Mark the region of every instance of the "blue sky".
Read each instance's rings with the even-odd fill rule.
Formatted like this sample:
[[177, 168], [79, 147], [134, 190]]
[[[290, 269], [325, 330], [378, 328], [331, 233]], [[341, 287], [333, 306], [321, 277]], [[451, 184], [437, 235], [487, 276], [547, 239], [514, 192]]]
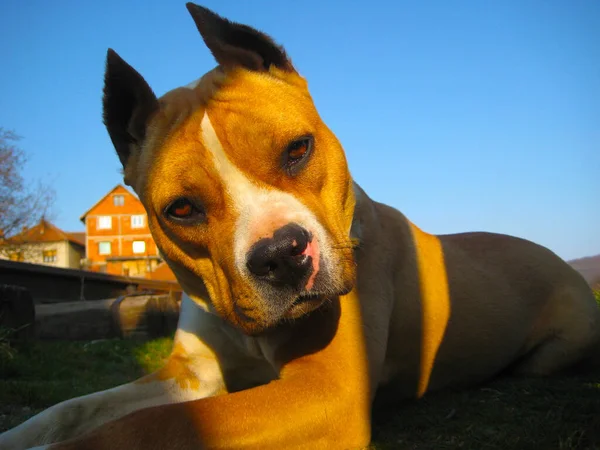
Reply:
[[[202, 4], [227, 17], [262, 29], [284, 45], [298, 70], [308, 79], [313, 98], [322, 116], [345, 146], [353, 176], [373, 198], [398, 208], [426, 232], [440, 233], [479, 230], [507, 233], [534, 240], [567, 259], [600, 253], [600, 2], [593, 0], [422, 1], [366, 2], [206, 0]], [[30, 155], [26, 178], [47, 180], [56, 188], [55, 224], [69, 231], [84, 229], [78, 217], [120, 181], [119, 162], [101, 121], [101, 91], [106, 49], [111, 46], [143, 75], [158, 95], [195, 79], [215, 65], [182, 1], [9, 1], [0, 2], [0, 125], [24, 136], [20, 144]]]

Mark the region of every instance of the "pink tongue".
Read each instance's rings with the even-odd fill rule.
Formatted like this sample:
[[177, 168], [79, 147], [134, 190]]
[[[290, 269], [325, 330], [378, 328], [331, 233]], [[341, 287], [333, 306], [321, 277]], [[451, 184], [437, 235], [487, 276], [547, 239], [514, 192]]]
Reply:
[[302, 255], [312, 256], [313, 269], [312, 273], [309, 278], [305, 287], [308, 292], [313, 288], [315, 278], [319, 270], [319, 259], [318, 244], [314, 239], [312, 242], [309, 242], [306, 248], [302, 253]]

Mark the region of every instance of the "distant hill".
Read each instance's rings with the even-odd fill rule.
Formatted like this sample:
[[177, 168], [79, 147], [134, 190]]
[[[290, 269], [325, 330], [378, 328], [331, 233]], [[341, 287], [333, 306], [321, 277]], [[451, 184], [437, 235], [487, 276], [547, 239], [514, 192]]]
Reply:
[[568, 262], [571, 266], [581, 273], [588, 283], [592, 285], [600, 285], [600, 255], [593, 256], [587, 257], [572, 260]]

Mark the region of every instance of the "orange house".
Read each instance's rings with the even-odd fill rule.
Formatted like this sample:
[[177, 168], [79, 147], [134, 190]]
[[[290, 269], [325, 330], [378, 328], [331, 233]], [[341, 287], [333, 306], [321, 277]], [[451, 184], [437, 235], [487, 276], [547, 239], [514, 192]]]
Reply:
[[158, 250], [148, 228], [147, 217], [144, 207], [136, 195], [123, 186], [119, 184], [109, 192], [80, 217], [86, 228], [86, 254], [85, 265], [88, 270], [128, 276], [144, 277], [155, 270], [161, 260]]

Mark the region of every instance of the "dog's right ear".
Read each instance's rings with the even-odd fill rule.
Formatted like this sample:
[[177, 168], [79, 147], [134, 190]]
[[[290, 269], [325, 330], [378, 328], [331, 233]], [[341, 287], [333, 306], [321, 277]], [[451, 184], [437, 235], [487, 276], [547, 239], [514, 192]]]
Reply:
[[275, 43], [271, 37], [249, 26], [230, 21], [218, 15], [207, 8], [188, 2], [186, 6], [194, 21], [205, 43], [219, 64], [225, 68], [241, 66], [254, 71], [268, 71], [271, 65], [288, 72], [296, 72], [284, 49]]
[[151, 116], [158, 108], [158, 101], [155, 95], [147, 83], [139, 73], [128, 64], [113, 50], [108, 49], [104, 82], [103, 109], [103, 120], [123, 167], [127, 170], [127, 165], [131, 155], [140, 150], [146, 135], [146, 127]]

